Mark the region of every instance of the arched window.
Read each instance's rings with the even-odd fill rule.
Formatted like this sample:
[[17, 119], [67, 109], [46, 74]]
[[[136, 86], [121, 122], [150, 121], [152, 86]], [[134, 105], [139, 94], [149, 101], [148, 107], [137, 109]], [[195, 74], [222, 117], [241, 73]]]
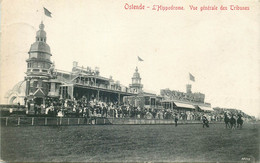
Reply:
[[34, 62], [33, 65], [34, 68], [38, 67], [37, 66], [37, 62]]

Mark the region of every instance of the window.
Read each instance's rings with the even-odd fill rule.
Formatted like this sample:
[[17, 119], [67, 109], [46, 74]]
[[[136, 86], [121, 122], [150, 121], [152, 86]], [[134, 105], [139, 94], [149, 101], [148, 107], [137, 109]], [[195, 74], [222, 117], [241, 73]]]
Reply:
[[145, 105], [150, 105], [150, 98], [149, 97], [145, 97]]
[[38, 83], [38, 81], [34, 81], [33, 84], [34, 87], [37, 87]]
[[42, 87], [42, 81], [40, 79], [38, 82], [38, 87]]
[[37, 67], [39, 68], [43, 68], [43, 64], [45, 63], [39, 62]]
[[33, 64], [33, 68], [36, 68], [37, 66], [37, 62], [33, 62], [35, 63], [31, 63]]
[[33, 82], [35, 81], [31, 80], [30, 83], [30, 87], [33, 87]]

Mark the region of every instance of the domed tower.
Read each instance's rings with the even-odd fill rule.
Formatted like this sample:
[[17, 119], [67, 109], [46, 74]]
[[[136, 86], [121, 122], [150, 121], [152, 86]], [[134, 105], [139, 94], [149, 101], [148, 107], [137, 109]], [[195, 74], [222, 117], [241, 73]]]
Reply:
[[133, 75], [132, 80], [132, 84], [129, 85], [130, 89], [133, 89], [135, 92], [140, 93], [142, 91], [143, 85], [141, 83], [141, 79], [140, 75], [138, 71], [138, 69], [136, 66], [135, 73]]
[[50, 47], [49, 46], [46, 42], [46, 33], [44, 30], [44, 24], [41, 22], [40, 26], [39, 24], [39, 29], [36, 34], [36, 39], [34, 43], [32, 44], [28, 53], [30, 58], [26, 60], [27, 64], [27, 70], [25, 80], [26, 78], [26, 98], [31, 101], [39, 105], [44, 103], [45, 98], [48, 93], [49, 89], [47, 82], [50, 78], [52, 75], [52, 63], [50, 59], [52, 55], [50, 51]]

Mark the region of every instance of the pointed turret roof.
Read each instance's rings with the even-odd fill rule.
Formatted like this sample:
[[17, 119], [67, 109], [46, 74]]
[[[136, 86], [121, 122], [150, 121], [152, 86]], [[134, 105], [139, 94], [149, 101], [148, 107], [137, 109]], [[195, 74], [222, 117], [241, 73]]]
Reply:
[[47, 53], [51, 55], [50, 48], [48, 44], [46, 42], [46, 32], [44, 31], [44, 27], [45, 27], [42, 21], [40, 25], [39, 24], [39, 29], [36, 33], [36, 40], [31, 46], [29, 53], [36, 52], [42, 52]]

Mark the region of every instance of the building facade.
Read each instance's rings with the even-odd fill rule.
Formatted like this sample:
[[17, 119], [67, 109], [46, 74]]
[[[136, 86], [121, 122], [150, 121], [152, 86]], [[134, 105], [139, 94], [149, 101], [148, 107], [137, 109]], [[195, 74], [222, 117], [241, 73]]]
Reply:
[[111, 75], [108, 79], [100, 75], [100, 71], [98, 67], [93, 68], [80, 66], [79, 67], [78, 62], [73, 61], [72, 71], [68, 72], [56, 69], [53, 61], [51, 61], [51, 56], [52, 56], [50, 47], [47, 43], [47, 35], [44, 29], [45, 25], [41, 22], [39, 29], [36, 33], [35, 42], [32, 44], [28, 53], [29, 57], [26, 61], [27, 65], [26, 78], [6, 94], [7, 103], [19, 103], [23, 105], [27, 105], [33, 113], [33, 107], [28, 106], [35, 105], [41, 105], [45, 106], [49, 98], [63, 100], [63, 99], [75, 101], [83, 98], [89, 101], [93, 100], [105, 102], [111, 102], [121, 104], [129, 104], [136, 107], [141, 107], [163, 109], [161, 107], [173, 109], [195, 109], [210, 110], [211, 108], [210, 103], [204, 103], [205, 95], [201, 93], [192, 93], [191, 89], [191, 85], [186, 85], [187, 92], [172, 91], [168, 89], [162, 89], [160, 95], [158, 95], [144, 91], [141, 81], [141, 77], [137, 66], [132, 78], [132, 82], [128, 87], [123, 85], [118, 81], [114, 80]]

